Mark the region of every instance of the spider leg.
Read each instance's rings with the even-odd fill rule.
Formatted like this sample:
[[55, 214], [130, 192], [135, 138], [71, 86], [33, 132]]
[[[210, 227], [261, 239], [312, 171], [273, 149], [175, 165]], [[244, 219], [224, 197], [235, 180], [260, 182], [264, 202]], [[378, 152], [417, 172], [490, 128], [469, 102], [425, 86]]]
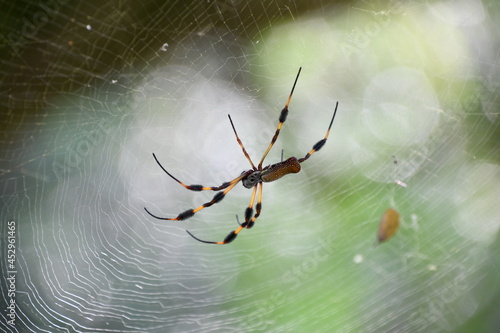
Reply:
[[326, 142], [329, 135], [330, 131], [332, 125], [337, 111], [338, 103], [337, 101], [336, 105], [332, 118], [325, 136], [322, 140], [318, 141], [313, 147], [312, 150], [307, 153], [303, 158], [298, 159], [298, 162], [301, 163], [308, 159], [311, 155], [322, 148]]
[[157, 163], [161, 168], [164, 172], [177, 182], [184, 187], [189, 190], [196, 191], [210, 190], [215, 191], [219, 191], [226, 188], [232, 184], [232, 182], [226, 182], [219, 186], [213, 187], [206, 187], [202, 185], [194, 184], [196, 185], [187, 185], [183, 183], [176, 178], [165, 169], [161, 164], [154, 153], [152, 154]]
[[277, 129], [268, 147], [260, 161], [258, 167], [259, 170], [261, 170], [262, 165], [265, 158], [273, 146], [277, 139], [279, 135], [281, 128], [283, 124], [286, 120], [288, 113], [288, 106], [291, 100], [295, 87], [301, 71], [301, 67], [300, 67], [289, 96], [284, 108], [282, 110], [279, 119], [279, 123], [277, 127]]
[[[259, 216], [261, 211], [262, 206], [261, 201], [262, 203], [262, 183], [260, 183], [254, 187], [254, 190], [251, 201], [252, 206], [255, 198], [256, 187], [259, 186], [257, 202], [256, 207], [256, 213], [250, 221], [246, 221], [240, 225], [237, 215], [237, 221], [240, 226], [235, 230], [231, 231], [225, 238], [224, 240], [219, 242], [209, 241], [203, 240], [195, 236], [187, 230], [186, 231], [189, 235], [198, 241], [209, 244], [215, 244], [222, 245], [227, 244], [231, 242], [236, 238], [240, 231], [245, 228], [249, 229], [254, 225], [255, 221]], [[248, 207], [245, 214], [247, 218]], [[251, 212], [250, 215], [251, 217]]]
[[229, 183], [228, 187], [223, 191], [215, 194], [211, 201], [207, 202], [202, 205], [198, 207], [193, 209], [189, 209], [181, 213], [175, 218], [170, 218], [160, 217], [153, 214], [146, 208], [144, 207], [145, 211], [154, 218], [162, 220], [173, 220], [178, 221], [187, 219], [191, 217], [196, 213], [201, 210], [221, 201], [229, 191], [233, 189], [238, 182], [254, 170], [250, 170], [245, 172], [238, 177], [231, 181]]
[[247, 227], [248, 224], [252, 216], [253, 212], [253, 208], [255, 200], [258, 184], [253, 187], [252, 195], [248, 206], [245, 211], [245, 222], [241, 224], [240, 225], [240, 226]]
[[263, 185], [264, 184], [260, 183], [256, 186], [259, 186], [258, 193], [256, 208], [256, 212], [252, 219], [247, 222], [247, 221], [241, 225], [245, 227], [248, 229], [252, 228], [255, 222], [255, 221], [260, 215], [262, 207], [262, 201]]
[[233, 130], [236, 137], [237, 141], [243, 152], [245, 156], [251, 165], [254, 170], [256, 169], [249, 155], [244, 147], [244, 146], [237, 133], [231, 118], [229, 114], [228, 115], [229, 119]]
[[237, 229], [232, 231], [226, 236], [224, 240], [220, 242], [210, 241], [203, 240], [195, 236], [190, 232], [186, 230], [187, 233], [196, 240], [203, 243], [211, 244], [215, 244], [222, 245], [227, 244], [233, 241], [236, 237], [239, 232], [244, 228], [246, 228], [242, 225], [240, 225]]
[[237, 235], [237, 233], [235, 233], [243, 228], [243, 227], [240, 226], [237, 230], [232, 231], [224, 240], [225, 241], [220, 242], [206, 241], [199, 238], [195, 236], [190, 232], [187, 229], [186, 231], [191, 237], [200, 242], [208, 244], [219, 244], [221, 245], [229, 243], [235, 239]]

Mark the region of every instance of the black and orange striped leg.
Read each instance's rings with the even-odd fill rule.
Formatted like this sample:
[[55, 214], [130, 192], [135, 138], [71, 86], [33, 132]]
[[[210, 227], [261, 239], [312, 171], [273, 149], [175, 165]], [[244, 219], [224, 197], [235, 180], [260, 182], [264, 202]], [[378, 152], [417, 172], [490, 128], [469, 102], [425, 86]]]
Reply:
[[247, 226], [250, 222], [253, 212], [253, 207], [255, 200], [258, 185], [255, 185], [253, 188], [252, 194], [249, 205], [245, 211], [245, 223], [240, 223], [237, 214], [236, 216], [237, 222], [240, 226], [235, 230], [231, 231], [225, 238], [222, 242], [208, 241], [203, 240], [198, 238], [188, 231], [186, 230], [189, 235], [195, 239], [201, 242], [209, 244], [220, 244], [218, 245], [226, 244], [234, 240], [239, 232], [244, 228], [251, 228]]
[[241, 224], [239, 225], [246, 228], [248, 224], [252, 217], [253, 213], [253, 208], [255, 201], [257, 190], [258, 184], [253, 187], [252, 195], [248, 206], [245, 211], [245, 222]]
[[284, 108], [282, 110], [279, 119], [279, 123], [277, 127], [276, 131], [269, 145], [259, 163], [258, 168], [260, 170], [261, 170], [264, 160], [276, 141], [278, 137], [283, 124], [286, 121], [288, 113], [288, 107], [292, 97], [295, 87], [301, 71], [301, 67], [300, 67], [297, 75], [293, 85], [289, 96]]
[[237, 236], [240, 231], [244, 228], [246, 228], [242, 225], [240, 225], [237, 229], [232, 231], [226, 236], [224, 240], [219, 242], [203, 240], [195, 236], [190, 232], [187, 229], [186, 231], [190, 236], [200, 242], [208, 244], [215, 244], [222, 245], [227, 244], [233, 241]]
[[153, 214], [146, 208], [144, 207], [145, 211], [154, 218], [162, 220], [172, 220], [179, 221], [187, 219], [191, 217], [198, 212], [203, 209], [211, 206], [223, 200], [226, 194], [235, 187], [235, 185], [250, 173], [254, 171], [249, 170], [233, 180], [228, 184], [230, 184], [224, 191], [216, 193], [212, 200], [198, 207], [193, 209], [189, 209], [181, 213], [175, 218], [170, 218], [160, 217]]
[[186, 231], [191, 237], [200, 242], [208, 244], [215, 244], [222, 245], [227, 244], [233, 241], [236, 237], [238, 232], [244, 227], [239, 227], [238, 229], [233, 231], [226, 236], [226, 237], [222, 242], [206, 241], [199, 238], [195, 236], [190, 232], [187, 229]]
[[213, 187], [206, 187], [202, 185], [197, 184], [191, 185], [187, 185], [180, 181], [166, 170], [159, 161], [154, 153], [152, 154], [157, 163], [161, 168], [164, 172], [177, 182], [184, 187], [189, 190], [196, 191], [202, 191], [206, 190], [219, 191], [226, 188], [232, 184], [232, 182], [226, 182], [219, 186]]
[[238, 135], [234, 125], [231, 118], [229, 114], [228, 113], [228, 117], [233, 130], [236, 137], [236, 139], [245, 156], [254, 170], [256, 170], [256, 169], [249, 155], [244, 147], [244, 146]]
[[260, 182], [257, 186], [259, 187], [258, 192], [257, 202], [256, 207], [256, 211], [255, 215], [245, 224], [242, 225], [248, 229], [252, 228], [256, 220], [260, 215], [262, 208], [262, 202], [263, 184], [261, 183]]
[[318, 151], [323, 147], [326, 142], [329, 135], [330, 131], [332, 125], [337, 111], [338, 103], [337, 101], [336, 105], [332, 118], [325, 136], [322, 140], [318, 141], [313, 147], [312, 150], [307, 153], [303, 158], [298, 159], [298, 162], [301, 163], [308, 159], [311, 155]]
[[[203, 240], [195, 236], [190, 232], [186, 230], [189, 235], [198, 241], [209, 244], [215, 244], [222, 245], [227, 244], [233, 241], [237, 236], [244, 228], [249, 229], [254, 225], [255, 221], [259, 216], [261, 212], [262, 204], [262, 183], [260, 183], [254, 187], [254, 191], [252, 196], [251, 205], [252, 207], [255, 196], [255, 191], [257, 186], [259, 187], [258, 191], [258, 195], [256, 207], [256, 213], [252, 218], [248, 217], [249, 221], [245, 221], [244, 223], [240, 224], [237, 216], [236, 216], [238, 224], [241, 225], [237, 229], [232, 231], [226, 236], [224, 240], [219, 242], [209, 241]], [[248, 213], [248, 207], [245, 213], [246, 217], [249, 215], [251, 216], [251, 213]]]
[[[261, 183], [254, 186], [252, 196], [248, 207], [246, 208], [245, 213], [245, 222], [240, 224], [239, 219], [237, 214], [236, 216], [237, 222], [239, 226], [243, 227], [248, 229], [252, 227], [256, 218], [260, 215], [260, 211], [262, 206], [262, 183]], [[257, 191], [257, 187], [259, 187], [259, 195], [258, 202], [256, 207], [257, 213], [256, 211], [256, 215], [252, 216], [253, 214], [253, 208]]]

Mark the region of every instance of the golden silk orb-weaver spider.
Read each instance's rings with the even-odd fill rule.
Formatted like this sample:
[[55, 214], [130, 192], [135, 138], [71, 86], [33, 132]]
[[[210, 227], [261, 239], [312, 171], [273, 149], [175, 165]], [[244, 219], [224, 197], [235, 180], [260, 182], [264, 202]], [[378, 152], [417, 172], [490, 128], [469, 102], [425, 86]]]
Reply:
[[[275, 133], [267, 149], [256, 168], [237, 133], [229, 114], [228, 117], [237, 141], [242, 151], [252, 168], [243, 172], [236, 178], [219, 186], [212, 187], [208, 187], [201, 185], [187, 185], [180, 181], [167, 171], [161, 164], [153, 152], [153, 157], [164, 172], [168, 174], [171, 178], [188, 190], [197, 191], [204, 191], [209, 190], [218, 192], [211, 200], [196, 208], [187, 210], [179, 214], [177, 217], [171, 218], [160, 217], [153, 214], [146, 208], [144, 208], [148, 214], [157, 219], [162, 220], [170, 220], [179, 221], [188, 219], [201, 210], [220, 202], [226, 195], [230, 191], [241, 181], [244, 187], [253, 189], [250, 202], [244, 213], [245, 221], [240, 224], [237, 216], [236, 216], [239, 227], [228, 234], [222, 242], [206, 241], [198, 238], [187, 230], [188, 235], [201, 242], [211, 244], [226, 244], [232, 242], [244, 228], [249, 229], [253, 226], [256, 220], [260, 215], [262, 207], [262, 190], [264, 182], [272, 182], [288, 174], [297, 173], [301, 170], [301, 163], [305, 161], [313, 154], [321, 149], [326, 142], [337, 111], [338, 103], [337, 101], [334, 112], [326, 133], [323, 139], [319, 140], [307, 154], [301, 158], [291, 157], [283, 161], [263, 167], [262, 166], [264, 160], [273, 146], [277, 139], [283, 124], [286, 120], [289, 111], [288, 107], [301, 71], [300, 67], [287, 101], [279, 117], [279, 122]], [[257, 202], [255, 206], [255, 215], [253, 208], [257, 196]]]

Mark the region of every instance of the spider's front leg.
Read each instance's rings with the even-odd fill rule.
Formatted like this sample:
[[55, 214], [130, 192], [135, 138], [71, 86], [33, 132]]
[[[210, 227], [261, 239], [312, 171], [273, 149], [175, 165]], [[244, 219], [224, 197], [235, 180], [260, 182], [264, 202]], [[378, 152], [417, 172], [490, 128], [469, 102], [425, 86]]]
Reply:
[[338, 102], [337, 101], [335, 108], [332, 118], [326, 133], [323, 139], [319, 140], [313, 147], [303, 158], [298, 159], [298, 162], [301, 163], [308, 159], [311, 155], [318, 151], [323, 147], [327, 140], [334, 120], [337, 110], [338, 106]]

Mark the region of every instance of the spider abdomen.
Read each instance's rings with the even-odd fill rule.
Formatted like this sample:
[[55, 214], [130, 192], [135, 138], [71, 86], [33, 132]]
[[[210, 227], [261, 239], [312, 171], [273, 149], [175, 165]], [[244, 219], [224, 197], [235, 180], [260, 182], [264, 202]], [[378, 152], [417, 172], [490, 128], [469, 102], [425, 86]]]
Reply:
[[262, 170], [261, 174], [261, 178], [263, 182], [271, 182], [276, 180], [288, 174], [293, 173], [298, 173], [301, 169], [300, 163], [298, 161], [296, 157], [291, 157], [286, 160], [275, 164], [270, 165]]

